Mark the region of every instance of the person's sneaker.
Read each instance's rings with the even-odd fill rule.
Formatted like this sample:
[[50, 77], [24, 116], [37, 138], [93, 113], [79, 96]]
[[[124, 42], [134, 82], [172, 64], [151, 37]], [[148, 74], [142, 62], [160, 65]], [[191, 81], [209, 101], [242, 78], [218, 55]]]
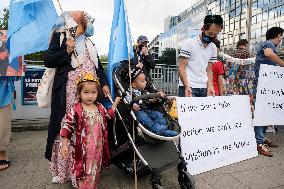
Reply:
[[265, 144], [258, 144], [257, 147], [257, 151], [261, 154], [265, 156], [271, 157], [274, 155], [266, 148]]
[[59, 183], [59, 177], [58, 176], [54, 176], [52, 179], [52, 183], [57, 184]]
[[267, 138], [266, 138], [264, 142], [264, 144], [265, 144], [270, 147], [278, 147], [278, 145], [274, 143]]

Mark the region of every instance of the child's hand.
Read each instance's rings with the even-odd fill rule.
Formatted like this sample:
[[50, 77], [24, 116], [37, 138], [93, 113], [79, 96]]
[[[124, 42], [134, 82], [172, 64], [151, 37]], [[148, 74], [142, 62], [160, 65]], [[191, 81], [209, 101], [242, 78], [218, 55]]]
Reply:
[[119, 104], [122, 98], [120, 97], [116, 97], [114, 103]]
[[65, 158], [67, 157], [68, 153], [68, 139], [67, 138], [63, 138], [62, 140], [62, 144], [60, 152], [62, 157]]
[[134, 103], [132, 108], [133, 108], [134, 111], [137, 112], [141, 110], [140, 106], [138, 104]]

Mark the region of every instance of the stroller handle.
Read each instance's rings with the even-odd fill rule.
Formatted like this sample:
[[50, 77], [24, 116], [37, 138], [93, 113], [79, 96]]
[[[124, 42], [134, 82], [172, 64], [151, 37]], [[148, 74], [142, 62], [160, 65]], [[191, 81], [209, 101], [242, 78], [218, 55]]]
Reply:
[[164, 98], [158, 93], [148, 93], [150, 94], [145, 94], [138, 96], [134, 97], [134, 101], [137, 101], [146, 99], [159, 98]]

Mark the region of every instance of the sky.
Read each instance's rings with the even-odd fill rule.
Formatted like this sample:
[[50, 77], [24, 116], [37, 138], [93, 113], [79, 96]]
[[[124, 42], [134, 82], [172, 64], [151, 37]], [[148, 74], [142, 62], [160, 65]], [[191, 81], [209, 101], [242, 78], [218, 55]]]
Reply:
[[[177, 15], [183, 11], [191, 6], [196, 0], [129, 0], [125, 0], [130, 27], [130, 28], [134, 41], [136, 41], [138, 36], [142, 34], [147, 36], [150, 41], [157, 35], [163, 32], [164, 24], [164, 19], [170, 15]], [[108, 53], [108, 49], [113, 13], [113, 4], [114, 0], [60, 0], [60, 2], [64, 11], [77, 10], [82, 10], [87, 12], [92, 15], [95, 19], [94, 25], [95, 29], [94, 37], [91, 38], [96, 45], [98, 49], [100, 55]], [[9, 7], [9, 0], [1, 0], [0, 5], [0, 10], [2, 14], [3, 7]], [[60, 13], [57, 0], [53, 0], [53, 1], [58, 13]]]

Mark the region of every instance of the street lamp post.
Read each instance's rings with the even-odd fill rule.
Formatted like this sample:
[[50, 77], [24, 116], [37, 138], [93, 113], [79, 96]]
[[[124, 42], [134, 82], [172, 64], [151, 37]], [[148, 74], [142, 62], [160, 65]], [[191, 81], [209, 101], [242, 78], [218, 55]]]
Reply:
[[247, 14], [246, 25], [246, 36], [248, 43], [248, 50], [250, 50], [250, 46], [251, 32], [251, 28], [252, 12], [252, 0], [248, 0]]

